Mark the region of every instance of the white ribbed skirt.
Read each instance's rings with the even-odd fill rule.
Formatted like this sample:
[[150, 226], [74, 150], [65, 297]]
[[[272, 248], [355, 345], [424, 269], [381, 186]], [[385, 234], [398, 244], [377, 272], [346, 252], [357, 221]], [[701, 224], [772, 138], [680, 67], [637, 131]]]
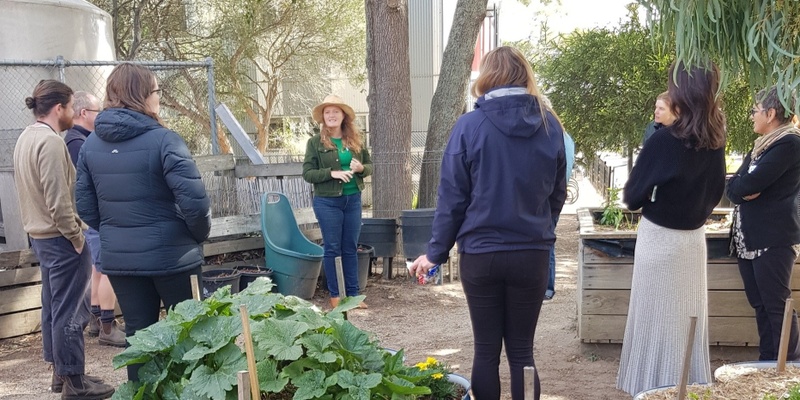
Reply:
[[632, 395], [647, 389], [679, 384], [691, 315], [698, 318], [688, 383], [708, 383], [712, 381], [710, 366], [708, 337], [706, 245], [704, 227], [692, 231], [667, 229], [642, 218], [638, 228], [631, 294], [616, 387]]

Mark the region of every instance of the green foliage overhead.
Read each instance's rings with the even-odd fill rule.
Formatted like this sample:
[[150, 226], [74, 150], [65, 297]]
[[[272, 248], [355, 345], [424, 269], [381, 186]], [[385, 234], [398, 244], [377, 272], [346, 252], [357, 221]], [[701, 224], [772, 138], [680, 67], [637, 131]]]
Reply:
[[[512, 44], [528, 55], [539, 78], [542, 89], [547, 94], [566, 129], [574, 137], [577, 151], [585, 156], [604, 151], [623, 152], [641, 145], [644, 128], [652, 119], [656, 96], [667, 89], [668, 68], [674, 59], [674, 47], [653, 38], [651, 31], [638, 22], [638, 17], [632, 9], [628, 21], [616, 30], [607, 29], [579, 30], [539, 46], [526, 42]], [[724, 111], [727, 119], [728, 139], [727, 148], [728, 152], [743, 153], [751, 149], [755, 138], [748, 112], [753, 104], [753, 97], [745, 75], [740, 72], [730, 75], [721, 94]]]
[[[800, 86], [800, 1], [794, 0], [638, 0], [648, 11], [649, 23], [665, 42], [675, 42], [676, 60], [689, 64], [702, 63], [710, 58], [720, 63], [723, 70], [734, 73], [741, 70], [747, 75], [752, 92], [776, 83], [779, 95], [785, 103]], [[795, 112], [800, 111], [800, 104], [795, 104]]]
[[365, 296], [345, 297], [335, 309], [328, 313], [318, 312], [310, 302], [270, 292], [273, 285], [266, 278], [259, 278], [239, 294], [231, 295], [228, 288], [223, 288], [204, 301], [186, 300], [168, 312], [167, 317], [129, 338], [130, 346], [113, 359], [114, 368], [120, 368], [132, 364], [143, 364], [139, 371], [139, 381], [126, 383], [119, 387], [113, 398], [126, 400], [189, 399], [235, 400], [237, 393], [237, 372], [247, 369], [247, 361], [238, 339], [243, 331], [239, 305], [248, 306], [259, 384], [263, 394], [279, 393], [297, 399], [409, 400], [431, 393], [431, 387], [426, 386], [441, 370], [422, 371], [418, 368], [403, 365], [404, 351], [391, 354], [380, 347], [371, 335], [344, 319], [343, 313], [358, 306]]
[[641, 144], [643, 132], [648, 122], [652, 119], [655, 96], [667, 89], [667, 70], [670, 60], [667, 50], [653, 50], [648, 30], [640, 24], [634, 15], [617, 30], [601, 29], [577, 31], [557, 39], [532, 57], [534, 68], [539, 77], [542, 90], [547, 94], [566, 129], [575, 139], [576, 151], [588, 155], [596, 154], [600, 151], [624, 152], [637, 147]]

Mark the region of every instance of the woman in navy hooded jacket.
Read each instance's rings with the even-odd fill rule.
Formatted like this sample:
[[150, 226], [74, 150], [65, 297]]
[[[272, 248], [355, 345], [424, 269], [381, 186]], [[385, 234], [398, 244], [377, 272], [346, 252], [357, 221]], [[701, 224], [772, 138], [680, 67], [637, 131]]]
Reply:
[[[510, 368], [512, 399], [522, 400], [524, 395], [523, 367], [534, 365], [533, 338], [548, 280], [549, 252], [556, 238], [554, 219], [561, 211], [566, 195], [566, 166], [563, 130], [558, 118], [539, 101], [537, 85], [530, 65], [519, 51], [510, 47], [500, 47], [488, 53], [482, 62], [480, 75], [471, 90], [478, 99], [475, 110], [460, 117], [454, 127], [444, 153], [432, 236], [426, 255], [420, 256], [411, 267], [412, 273], [423, 274], [436, 264], [444, 263], [455, 241], [461, 254], [460, 275], [471, 318], [474, 338], [474, 356], [472, 370], [472, 390], [478, 400], [500, 399], [499, 359], [504, 343]], [[539, 399], [539, 378], [535, 376], [536, 394]]]
[[[116, 294], [126, 322], [126, 333], [128, 337], [158, 321], [161, 302], [168, 309], [181, 301], [192, 298], [190, 275], [200, 275], [203, 256], [201, 243], [205, 241], [210, 231], [210, 203], [198, 170], [185, 143], [178, 134], [164, 127], [158, 117], [161, 90], [154, 74], [144, 67], [126, 63], [115, 67], [108, 79], [104, 110], [96, 117], [94, 134], [89, 137], [80, 151], [77, 174], [76, 196], [79, 216], [91, 227], [99, 231], [101, 243], [102, 272], [108, 276]], [[138, 365], [128, 366], [128, 380], [138, 380]]]

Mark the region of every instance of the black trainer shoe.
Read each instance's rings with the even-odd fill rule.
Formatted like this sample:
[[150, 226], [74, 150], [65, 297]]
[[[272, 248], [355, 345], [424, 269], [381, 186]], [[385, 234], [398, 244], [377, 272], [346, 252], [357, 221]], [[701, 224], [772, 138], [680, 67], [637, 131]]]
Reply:
[[88, 379], [84, 374], [79, 377], [79, 385], [73, 385], [72, 379], [65, 377], [63, 381], [62, 400], [101, 400], [109, 398], [114, 394], [115, 390], [112, 386], [102, 383], [98, 383]]
[[[52, 376], [51, 385], [50, 390], [54, 393], [61, 393], [63, 389], [63, 380], [54, 372]], [[101, 378], [89, 375], [84, 375], [85, 378], [95, 383], [105, 383]]]

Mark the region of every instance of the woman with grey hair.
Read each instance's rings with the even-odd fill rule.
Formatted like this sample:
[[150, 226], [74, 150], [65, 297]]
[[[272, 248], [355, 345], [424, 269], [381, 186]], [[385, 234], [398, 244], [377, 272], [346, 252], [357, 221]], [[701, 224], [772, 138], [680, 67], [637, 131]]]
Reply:
[[[758, 331], [760, 360], [777, 360], [785, 300], [791, 297], [790, 281], [794, 263], [800, 250], [800, 217], [798, 213], [798, 192], [800, 188], [800, 130], [793, 125], [791, 110], [786, 110], [777, 95], [777, 90], [775, 86], [757, 93], [758, 102], [750, 112], [754, 132], [759, 135], [752, 150], [745, 158], [737, 173], [729, 180], [726, 196], [735, 204], [731, 246], [737, 257], [739, 269], [748, 301], [755, 311]], [[800, 360], [800, 344], [798, 340], [798, 318], [793, 312], [788, 351], [788, 360]]]

